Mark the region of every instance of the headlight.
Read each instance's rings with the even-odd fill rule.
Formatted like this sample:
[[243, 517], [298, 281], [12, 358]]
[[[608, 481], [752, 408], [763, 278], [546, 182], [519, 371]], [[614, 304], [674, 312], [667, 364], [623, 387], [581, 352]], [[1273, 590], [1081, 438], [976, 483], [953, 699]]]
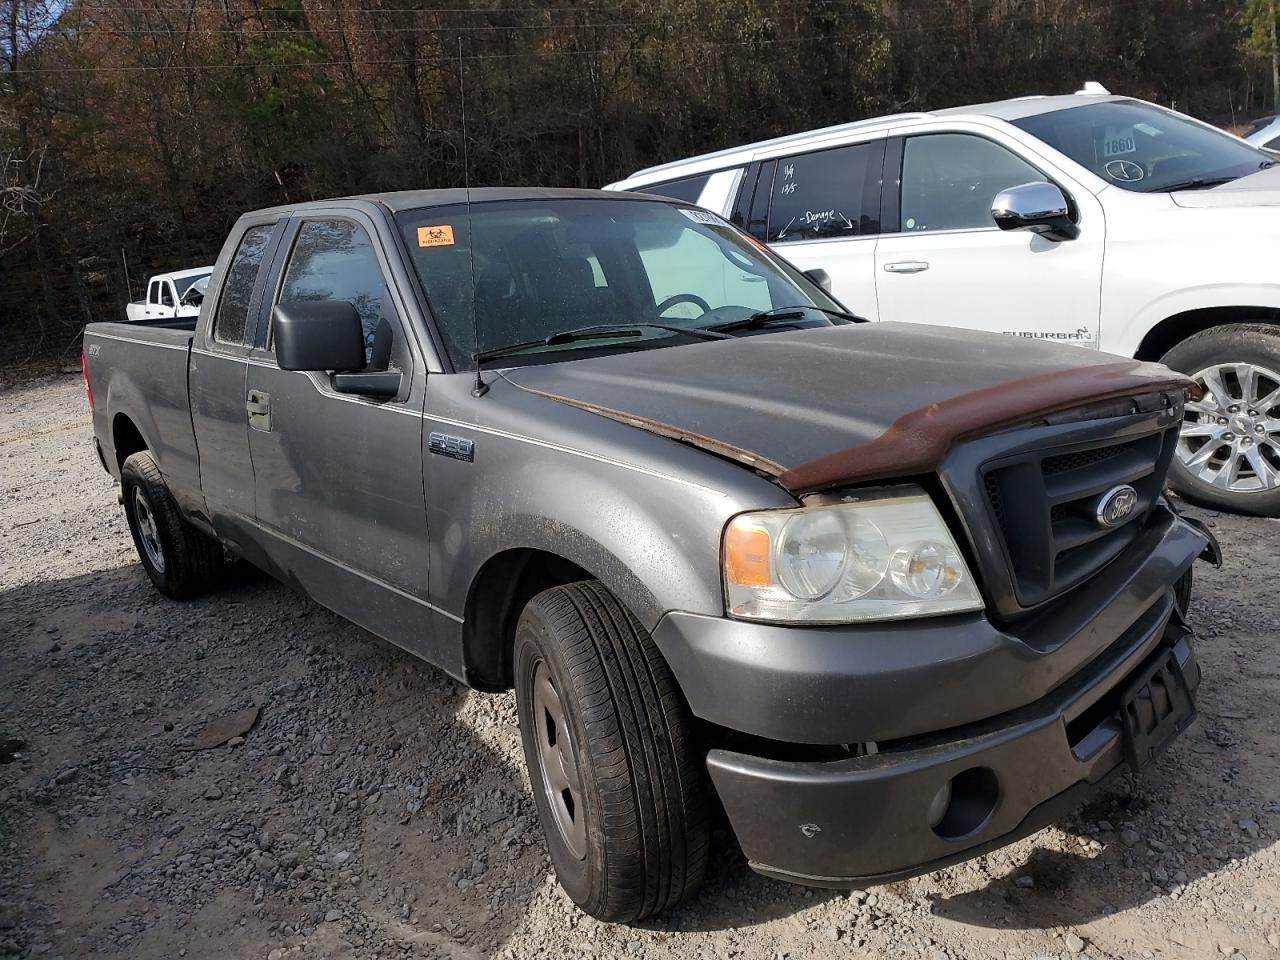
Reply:
[[955, 543], [930, 498], [917, 487], [902, 487], [873, 494], [856, 502], [742, 514], [730, 521], [724, 533], [723, 560], [729, 614], [737, 618], [781, 622], [836, 623], [916, 617], [980, 609], [983, 601]]

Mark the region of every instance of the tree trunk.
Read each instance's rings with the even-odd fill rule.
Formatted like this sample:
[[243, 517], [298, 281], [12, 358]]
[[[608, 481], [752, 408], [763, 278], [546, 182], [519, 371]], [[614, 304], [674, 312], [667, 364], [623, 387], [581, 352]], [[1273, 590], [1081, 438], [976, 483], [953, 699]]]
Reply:
[[1277, 43], [1277, 21], [1280, 17], [1280, 0], [1272, 0], [1271, 9], [1271, 56], [1273, 91], [1273, 109], [1280, 114], [1280, 47]]

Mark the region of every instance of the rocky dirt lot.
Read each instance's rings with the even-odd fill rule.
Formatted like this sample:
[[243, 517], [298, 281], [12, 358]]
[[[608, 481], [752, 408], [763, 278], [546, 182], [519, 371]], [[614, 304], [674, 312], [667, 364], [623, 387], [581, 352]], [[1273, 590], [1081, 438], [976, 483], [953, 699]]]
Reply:
[[[1201, 566], [1193, 608], [1205, 677], [1196, 727], [1138, 781], [1119, 780], [1078, 816], [1001, 852], [919, 879], [851, 895], [805, 890], [755, 877], [723, 828], [703, 893], [682, 909], [637, 927], [605, 926], [578, 914], [553, 883], [523, 771], [512, 697], [478, 695], [261, 575], [240, 569], [220, 592], [186, 604], [160, 599], [135, 559], [112, 483], [95, 461], [79, 378], [59, 377], [0, 392], [0, 956], [162, 958], [453, 957], [1033, 958], [1280, 957], [1280, 710], [1280, 610], [1275, 577], [1280, 523], [1205, 513], [1228, 554], [1223, 571]], [[208, 722], [251, 707], [260, 711], [252, 730], [212, 750], [191, 749]]]

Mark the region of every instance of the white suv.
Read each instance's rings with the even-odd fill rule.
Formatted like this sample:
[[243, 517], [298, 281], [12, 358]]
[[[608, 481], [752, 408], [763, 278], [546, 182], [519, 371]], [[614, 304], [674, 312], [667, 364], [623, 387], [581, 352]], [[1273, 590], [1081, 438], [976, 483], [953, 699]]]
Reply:
[[610, 188], [685, 198], [730, 219], [796, 265], [822, 279], [851, 310], [871, 319], [930, 322], [1061, 341], [1166, 363], [1193, 376], [1206, 392], [1190, 405], [1170, 480], [1178, 491], [1201, 502], [1247, 513], [1280, 516], [1280, 209], [1280, 171], [1275, 158], [1206, 124], [1146, 102], [1107, 94], [1021, 98], [984, 105], [880, 118], [795, 135], [639, 171]]

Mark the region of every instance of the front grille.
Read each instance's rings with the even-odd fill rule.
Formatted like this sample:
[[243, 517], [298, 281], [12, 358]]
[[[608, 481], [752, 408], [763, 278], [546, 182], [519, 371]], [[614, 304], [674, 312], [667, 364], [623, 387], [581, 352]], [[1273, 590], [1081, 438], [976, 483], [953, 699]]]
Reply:
[[[1092, 442], [1038, 450], [988, 462], [982, 469], [984, 491], [1006, 559], [1018, 608], [1026, 609], [1040, 604], [1089, 578], [1123, 551], [1137, 537], [1159, 496], [1177, 437], [1177, 426], [1164, 419], [1148, 432], [1127, 436], [1118, 443], [1113, 432]], [[1100, 502], [1110, 490], [1121, 485], [1131, 485], [1138, 495], [1138, 506], [1129, 519], [1116, 527], [1106, 527], [1095, 516]]]

